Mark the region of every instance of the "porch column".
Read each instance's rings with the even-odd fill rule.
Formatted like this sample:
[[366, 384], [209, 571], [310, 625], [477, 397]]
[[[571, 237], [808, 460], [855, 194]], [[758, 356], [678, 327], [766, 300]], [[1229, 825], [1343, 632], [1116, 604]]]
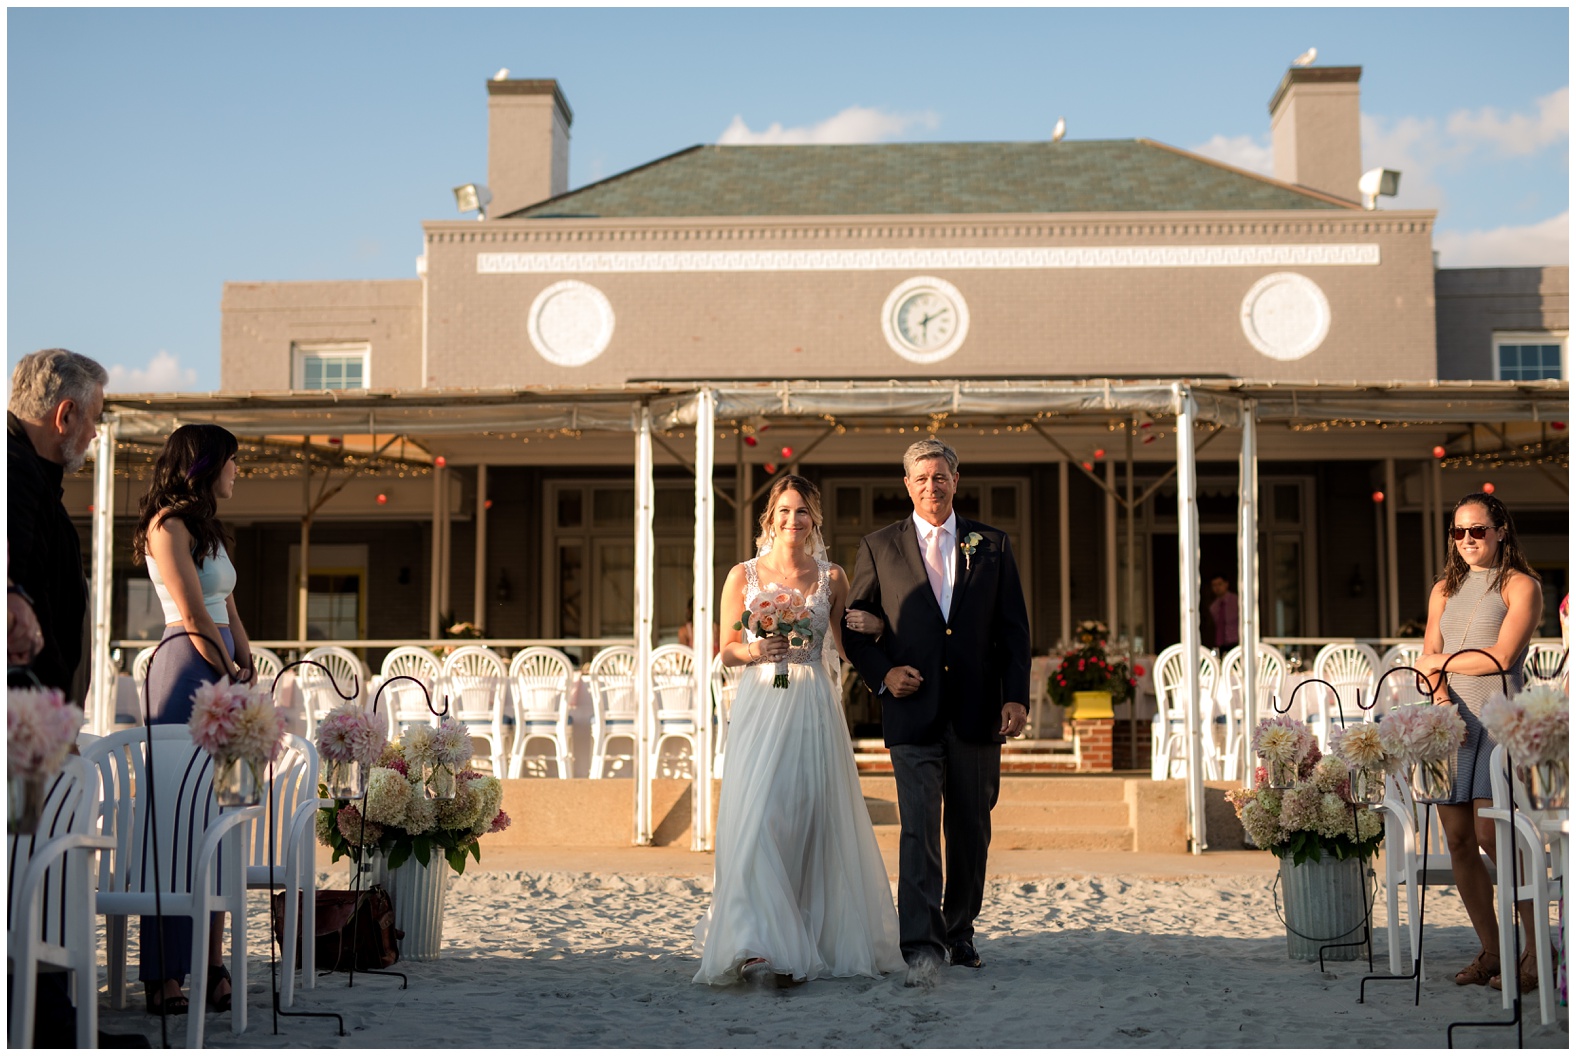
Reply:
[[1242, 651], [1243, 730], [1239, 731], [1238, 765], [1240, 774], [1251, 777], [1252, 765], [1246, 753], [1258, 718], [1257, 677], [1260, 618], [1258, 593], [1258, 471], [1256, 429], [1256, 401], [1244, 400], [1242, 410], [1242, 443], [1239, 467], [1239, 578], [1238, 589], [1240, 622], [1239, 641]]
[[1105, 578], [1106, 582], [1106, 623], [1113, 638], [1119, 634], [1121, 607], [1119, 600], [1117, 544], [1117, 505], [1115, 493], [1115, 467], [1113, 462], [1107, 461], [1105, 465], [1104, 531], [1106, 556]]
[[635, 463], [634, 588], [634, 629], [636, 656], [635, 688], [638, 710], [635, 752], [636, 810], [634, 843], [649, 846], [653, 835], [651, 791], [652, 771], [650, 752], [652, 742], [651, 727], [654, 717], [651, 664], [653, 611], [654, 489], [650, 407], [643, 404], [638, 411]]
[[715, 423], [715, 392], [704, 388], [696, 396], [697, 410], [695, 429], [695, 533], [693, 577], [692, 647], [695, 654], [695, 699], [697, 703], [697, 739], [698, 745], [692, 769], [695, 775], [692, 796], [692, 851], [707, 851], [713, 848], [711, 825], [713, 743], [711, 678], [715, 597], [714, 580], [715, 527], [714, 522], [713, 483], [716, 434]]
[[[443, 566], [443, 523], [445, 519], [445, 467], [434, 462], [432, 469], [433, 481], [433, 499], [430, 558], [428, 629], [428, 639], [438, 639], [442, 598]], [[303, 602], [303, 627], [302, 635], [304, 639], [304, 615], [305, 607]]]
[[1421, 528], [1422, 588], [1419, 596], [1427, 596], [1436, 568], [1435, 550], [1437, 542], [1433, 518], [1433, 476], [1430, 468], [1432, 460], [1424, 460], [1419, 467], [1419, 479], [1421, 487], [1420, 520]]
[[1061, 630], [1059, 642], [1071, 642], [1073, 625], [1072, 620], [1070, 574], [1070, 526], [1069, 493], [1070, 463], [1065, 459], [1058, 461], [1058, 543], [1059, 565], [1059, 601]]
[[1197, 485], [1193, 438], [1196, 403], [1189, 390], [1180, 383], [1173, 383], [1178, 467], [1178, 499], [1179, 572], [1181, 583], [1181, 640], [1185, 674], [1186, 784], [1189, 842], [1192, 853], [1199, 854], [1207, 847], [1205, 827], [1199, 664], [1199, 575], [1200, 553], [1197, 508]]
[[91, 603], [92, 621], [88, 659], [89, 681], [88, 700], [82, 702], [86, 707], [90, 731], [103, 735], [109, 733], [113, 724], [118, 672], [110, 657], [113, 571], [114, 473], [117, 417], [106, 414], [98, 428], [94, 456], [94, 500], [92, 520], [92, 564]]
[[[303, 507], [299, 550], [300, 554], [297, 587], [297, 640], [304, 643], [307, 637], [310, 560], [310, 529], [313, 514], [311, 488], [311, 458], [310, 435], [303, 437], [302, 451]], [[437, 636], [434, 629], [432, 637]], [[304, 646], [298, 654], [305, 651]]]
[[487, 557], [488, 523], [487, 497], [488, 487], [488, 468], [486, 464], [478, 464], [476, 470], [475, 549], [473, 598], [474, 624], [491, 636], [492, 631], [487, 614]]
[[1384, 464], [1384, 523], [1385, 545], [1386, 619], [1380, 629], [1380, 638], [1394, 635], [1399, 624], [1399, 583], [1397, 525], [1397, 505], [1399, 501], [1395, 458], [1386, 458]]

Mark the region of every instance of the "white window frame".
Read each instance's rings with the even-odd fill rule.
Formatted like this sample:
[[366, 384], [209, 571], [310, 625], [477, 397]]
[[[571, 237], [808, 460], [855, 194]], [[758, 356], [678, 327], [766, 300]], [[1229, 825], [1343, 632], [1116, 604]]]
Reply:
[[[319, 343], [292, 343], [292, 374], [291, 389], [306, 392], [305, 377], [305, 364], [311, 357], [360, 357], [362, 365], [362, 390], [372, 389], [370, 344], [366, 342], [323, 342]], [[336, 390], [310, 390], [315, 391], [340, 391]]]
[[1568, 378], [1567, 356], [1568, 352], [1568, 331], [1554, 331], [1497, 331], [1493, 334], [1491, 371], [1494, 380], [1522, 380], [1520, 379], [1506, 379], [1501, 372], [1501, 346], [1510, 345], [1537, 344], [1541, 345], [1556, 344], [1560, 347], [1560, 379]]

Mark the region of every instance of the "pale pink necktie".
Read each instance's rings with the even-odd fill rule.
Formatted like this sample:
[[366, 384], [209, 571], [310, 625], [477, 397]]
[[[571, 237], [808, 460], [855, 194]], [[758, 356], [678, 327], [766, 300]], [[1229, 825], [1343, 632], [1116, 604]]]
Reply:
[[942, 603], [945, 581], [945, 569], [942, 548], [942, 537], [944, 533], [941, 528], [934, 528], [928, 537], [925, 558], [929, 580], [938, 605]]

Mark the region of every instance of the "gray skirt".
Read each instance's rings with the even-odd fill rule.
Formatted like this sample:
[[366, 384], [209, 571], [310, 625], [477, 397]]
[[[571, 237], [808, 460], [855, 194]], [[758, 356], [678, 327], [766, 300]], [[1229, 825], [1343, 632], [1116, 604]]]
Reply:
[[1466, 737], [1458, 752], [1456, 777], [1450, 804], [1469, 805], [1476, 799], [1492, 800], [1491, 759], [1495, 745], [1476, 716], [1472, 714], [1464, 703], [1457, 702], [1457, 711], [1468, 727]]

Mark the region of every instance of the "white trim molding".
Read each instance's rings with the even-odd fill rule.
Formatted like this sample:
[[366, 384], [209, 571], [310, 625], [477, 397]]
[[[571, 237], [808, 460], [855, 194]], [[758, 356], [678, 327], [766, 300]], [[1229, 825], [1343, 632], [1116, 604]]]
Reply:
[[477, 253], [477, 274], [496, 274], [853, 271], [899, 270], [912, 271], [999, 269], [1073, 269], [1368, 266], [1380, 264], [1380, 246], [1374, 243], [1317, 244], [1125, 246], [923, 249], [598, 252], [576, 253]]

